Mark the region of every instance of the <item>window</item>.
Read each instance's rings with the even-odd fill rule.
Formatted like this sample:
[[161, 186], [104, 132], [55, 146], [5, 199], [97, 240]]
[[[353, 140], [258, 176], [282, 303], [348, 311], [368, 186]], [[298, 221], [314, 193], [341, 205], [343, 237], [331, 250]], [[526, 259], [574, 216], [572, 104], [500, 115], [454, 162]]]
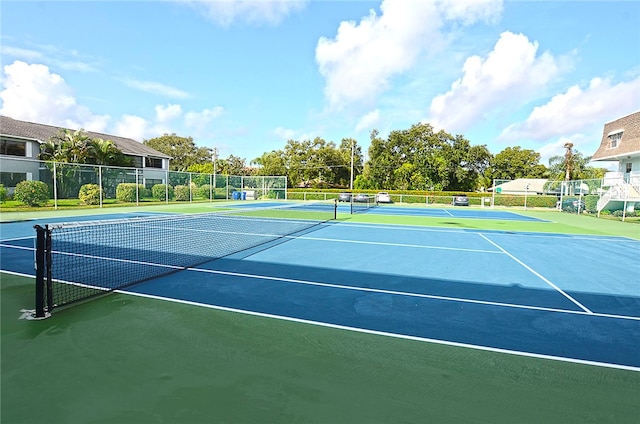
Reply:
[[631, 173], [632, 169], [632, 163], [630, 162], [628, 163], [626, 163], [626, 173]]
[[611, 133], [609, 134], [610, 146], [608, 147], [612, 148], [610, 149], [617, 148], [621, 140], [623, 132], [621, 131], [616, 131], [618, 132]]
[[14, 156], [22, 156], [22, 157], [26, 156], [26, 142], [22, 141], [17, 141], [5, 139], [1, 139], [0, 154]]
[[162, 159], [158, 158], [146, 157], [145, 160], [145, 167], [150, 168], [157, 168], [162, 169]]
[[1, 172], [0, 173], [0, 184], [2, 184], [6, 187], [15, 187], [18, 183], [27, 179], [26, 173]]
[[133, 166], [136, 168], [142, 168], [142, 157], [138, 156], [125, 156], [127, 157], [131, 159], [132, 159]]

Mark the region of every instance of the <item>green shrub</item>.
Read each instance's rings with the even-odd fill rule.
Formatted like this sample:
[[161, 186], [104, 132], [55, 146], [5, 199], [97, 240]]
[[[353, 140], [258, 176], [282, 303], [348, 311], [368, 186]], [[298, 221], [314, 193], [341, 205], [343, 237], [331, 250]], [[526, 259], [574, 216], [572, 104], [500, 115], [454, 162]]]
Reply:
[[[135, 202], [145, 196], [146, 190], [144, 186], [140, 184], [130, 183], [119, 183], [116, 189], [116, 198], [118, 201], [130, 203]], [[136, 193], [136, 188], [137, 190], [137, 196]]]
[[174, 199], [174, 190], [172, 186], [164, 184], [157, 184], [152, 187], [152, 198], [162, 201], [167, 201], [167, 193], [169, 200]]
[[183, 185], [179, 185], [174, 188], [175, 195], [175, 199], [178, 201], [189, 201], [190, 199], [190, 190], [189, 186]]
[[14, 199], [19, 201], [29, 206], [37, 206], [44, 205], [49, 199], [48, 187], [44, 182], [38, 181], [30, 181], [26, 180], [17, 184], [14, 195]]
[[95, 184], [86, 184], [80, 187], [78, 198], [81, 202], [86, 205], [96, 205], [100, 203], [100, 198], [101, 190], [99, 186]]
[[0, 184], [0, 203], [1, 203], [5, 202], [7, 197], [7, 193], [6, 189], [3, 184]]
[[215, 198], [215, 191], [212, 186], [212, 185], [208, 184], [204, 184], [196, 189], [197, 196], [207, 199], [211, 199], [211, 197]]
[[621, 210], [616, 210], [612, 212], [612, 215], [615, 217], [633, 217], [637, 216], [637, 211], [627, 211], [625, 214], [624, 210], [620, 209]]
[[596, 195], [586, 195], [585, 197], [584, 195], [585, 206], [585, 210], [590, 213], [596, 213], [597, 211], [597, 202], [600, 196]]

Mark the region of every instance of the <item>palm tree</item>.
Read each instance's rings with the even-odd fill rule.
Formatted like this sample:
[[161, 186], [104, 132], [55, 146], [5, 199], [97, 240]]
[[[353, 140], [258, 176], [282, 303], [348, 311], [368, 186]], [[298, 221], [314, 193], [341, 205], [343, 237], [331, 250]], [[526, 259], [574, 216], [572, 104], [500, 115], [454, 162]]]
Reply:
[[66, 129], [61, 129], [59, 133], [51, 138], [50, 142], [57, 144], [57, 148], [59, 152], [57, 159], [63, 162], [72, 163], [86, 163], [89, 156], [89, 146], [90, 138], [82, 129], [74, 131]]
[[88, 145], [88, 150], [91, 161], [97, 165], [114, 165], [118, 164], [121, 154], [121, 152], [111, 140], [104, 140], [100, 138], [96, 138], [91, 140]]

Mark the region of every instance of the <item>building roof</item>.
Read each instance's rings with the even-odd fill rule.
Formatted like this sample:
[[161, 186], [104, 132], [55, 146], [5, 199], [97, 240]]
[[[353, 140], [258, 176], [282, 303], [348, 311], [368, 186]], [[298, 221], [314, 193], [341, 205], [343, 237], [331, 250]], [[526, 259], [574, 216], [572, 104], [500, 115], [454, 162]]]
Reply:
[[[0, 116], [0, 134], [5, 136], [29, 139], [42, 143], [47, 141], [52, 137], [58, 134], [64, 128], [60, 127], [18, 120], [4, 116]], [[135, 156], [165, 158], [170, 159], [171, 157], [155, 150], [133, 139], [106, 134], [82, 130], [91, 138], [100, 138], [106, 140], [110, 140], [126, 155]]]
[[[604, 161], [618, 160], [624, 157], [631, 156], [635, 157], [640, 156], [640, 111], [639, 111], [605, 124], [600, 146], [591, 159], [595, 161], [599, 160]], [[618, 141], [616, 147], [612, 147], [610, 137], [621, 133], [621, 137]]]
[[[502, 193], [523, 193], [527, 192], [532, 193], [542, 193], [546, 192], [545, 185], [549, 180], [547, 179], [519, 178], [514, 180], [506, 181], [496, 187], [500, 187]], [[492, 191], [494, 189], [490, 187], [488, 191]]]

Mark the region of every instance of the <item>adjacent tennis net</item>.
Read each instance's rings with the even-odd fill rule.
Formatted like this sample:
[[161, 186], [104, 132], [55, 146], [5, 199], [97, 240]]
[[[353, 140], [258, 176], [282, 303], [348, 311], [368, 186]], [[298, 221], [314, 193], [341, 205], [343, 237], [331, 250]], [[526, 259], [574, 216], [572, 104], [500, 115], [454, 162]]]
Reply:
[[367, 211], [373, 207], [378, 206], [377, 197], [374, 195], [365, 195], [359, 194], [351, 198], [351, 211], [350, 209], [351, 214], [362, 213]]
[[36, 227], [36, 318], [46, 317], [54, 308], [74, 303], [101, 294], [192, 267], [302, 232], [325, 222], [336, 218], [337, 205], [334, 201], [327, 203], [296, 204], [284, 206], [227, 210], [215, 213], [164, 216], [57, 224]]

